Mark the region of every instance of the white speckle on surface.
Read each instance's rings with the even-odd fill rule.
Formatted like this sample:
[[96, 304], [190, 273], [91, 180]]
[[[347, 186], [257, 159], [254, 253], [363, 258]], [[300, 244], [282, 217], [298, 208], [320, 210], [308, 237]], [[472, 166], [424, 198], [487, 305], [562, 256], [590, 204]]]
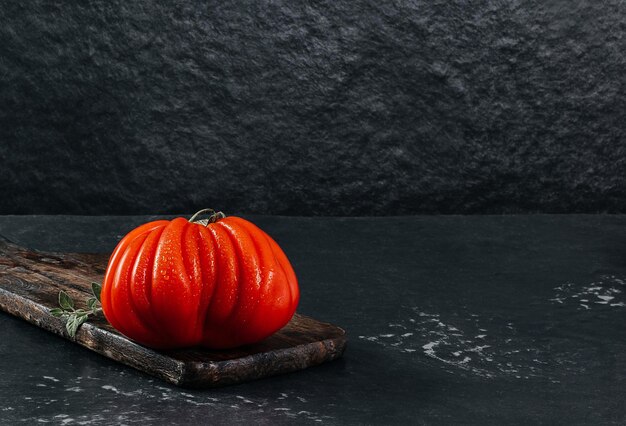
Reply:
[[142, 394], [143, 391], [140, 389], [130, 392], [126, 392], [118, 390], [116, 387], [109, 385], [105, 385], [101, 386], [102, 389], [111, 391], [117, 394], [123, 395], [126, 396], [136, 396]]
[[[362, 339], [411, 356], [418, 352], [443, 364], [445, 370], [452, 373], [461, 370], [471, 374], [486, 378], [518, 374], [537, 377], [542, 376], [542, 371], [528, 367], [526, 358], [530, 355], [539, 356], [536, 347], [519, 348], [528, 344], [517, 330], [515, 322], [504, 319], [507, 328], [502, 329], [503, 317], [494, 317], [485, 319], [474, 313], [454, 313], [449, 318], [433, 313], [429, 313], [418, 307], [409, 308], [419, 319], [414, 322], [409, 321], [412, 316], [404, 316], [405, 321], [393, 321], [387, 324], [403, 324], [408, 331], [389, 338], [375, 340], [364, 334]], [[490, 327], [485, 326], [486, 321], [496, 327], [498, 332], [490, 331]], [[384, 331], [371, 337], [384, 336]]]
[[393, 327], [406, 328], [404, 325], [400, 324], [397, 324], [391, 323], [390, 322], [389, 327]]
[[469, 352], [482, 352], [484, 348], [485, 349], [490, 347], [490, 345], [484, 345], [480, 346], [477, 346], [466, 350]]
[[[564, 283], [550, 289], [549, 287], [530, 295], [530, 312], [550, 312], [546, 317], [529, 317], [506, 306], [494, 305], [492, 310], [480, 315], [468, 311], [467, 306], [456, 306], [454, 311], [440, 314], [428, 312], [431, 308], [403, 306], [397, 313], [382, 324], [383, 328], [364, 332], [359, 343], [364, 344], [379, 345], [412, 361], [429, 362], [452, 374], [469, 374], [485, 378], [506, 377], [528, 380], [536, 378], [547, 382], [596, 368], [585, 364], [589, 360], [602, 356], [601, 349], [579, 339], [575, 336], [561, 336], [561, 331], [573, 321], [581, 324], [581, 334], [588, 333], [597, 313], [611, 320], [622, 321], [609, 315], [622, 315], [626, 302], [623, 279], [610, 275], [605, 275], [588, 284]], [[558, 336], [555, 342], [540, 337], [544, 331], [549, 336]], [[381, 338], [394, 332], [398, 333], [387, 338]]]
[[[568, 301], [576, 302], [578, 307], [586, 310], [597, 309], [603, 309], [596, 305], [603, 305], [611, 307], [621, 307], [625, 306], [624, 301], [620, 301], [615, 303], [611, 303], [617, 296], [622, 294], [622, 288], [624, 285], [624, 280], [612, 275], [603, 275], [596, 281], [590, 284], [582, 285], [570, 282], [554, 287], [555, 297], [550, 301], [557, 301], [562, 304], [567, 304]], [[600, 299], [592, 303], [590, 298]]]
[[380, 335], [380, 337], [387, 338], [393, 337], [396, 335], [392, 334], [383, 334], [385, 335]]
[[65, 391], [72, 392], [83, 392], [84, 390], [82, 388], [78, 387], [73, 387], [65, 389]]
[[432, 349], [440, 343], [441, 342], [430, 342], [422, 346], [422, 347], [425, 351], [428, 354], [433, 353], [434, 355], [434, 350]]
[[42, 383], [37, 383], [36, 386], [39, 387], [46, 387], [48, 386]]
[[183, 401], [196, 406], [213, 406], [216, 405], [212, 402], [199, 402], [195, 400], [188, 398]]
[[60, 380], [54, 377], [50, 376], [43, 376], [44, 379], [49, 380], [55, 382], [59, 382]]

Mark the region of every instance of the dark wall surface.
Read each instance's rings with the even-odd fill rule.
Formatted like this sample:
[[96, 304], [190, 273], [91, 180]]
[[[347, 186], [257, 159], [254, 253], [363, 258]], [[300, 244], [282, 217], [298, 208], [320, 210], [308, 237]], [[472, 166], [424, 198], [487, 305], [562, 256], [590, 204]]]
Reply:
[[487, 1], [422, 1], [234, 2], [109, 0], [82, 2], [41, 1], [3, 2], [0, 6], [0, 213], [174, 213], [214, 206], [228, 212], [312, 215], [370, 215], [427, 213], [626, 212], [626, 54], [626, 8], [621, 0], [549, 2]]

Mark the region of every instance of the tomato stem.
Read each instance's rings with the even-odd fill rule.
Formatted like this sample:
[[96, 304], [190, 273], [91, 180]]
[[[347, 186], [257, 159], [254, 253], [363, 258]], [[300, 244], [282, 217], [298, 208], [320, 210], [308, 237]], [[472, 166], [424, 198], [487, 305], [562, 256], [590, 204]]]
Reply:
[[[216, 212], [215, 210], [210, 208], [206, 208], [199, 211], [194, 214], [189, 220], [189, 222], [194, 223], [204, 224], [206, 227], [209, 223], [213, 223], [220, 219], [222, 219], [226, 217], [224, 213], [220, 211]], [[202, 220], [196, 220], [196, 218], [205, 213], [209, 214], [209, 218]]]

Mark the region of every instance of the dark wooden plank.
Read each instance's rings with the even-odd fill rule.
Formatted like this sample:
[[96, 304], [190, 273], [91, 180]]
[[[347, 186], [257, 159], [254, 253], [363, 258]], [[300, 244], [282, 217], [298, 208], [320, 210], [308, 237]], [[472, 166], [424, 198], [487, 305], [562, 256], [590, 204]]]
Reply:
[[101, 283], [108, 259], [106, 255], [90, 254], [39, 252], [21, 247], [0, 237], [0, 309], [75, 342], [96, 352], [177, 385], [192, 387], [216, 387], [291, 372], [336, 359], [342, 355], [346, 345], [345, 331], [340, 328], [302, 315], [296, 314], [289, 324], [272, 336], [257, 344], [231, 350], [215, 351], [198, 348], [163, 352], [150, 349], [134, 343], [120, 334], [107, 323], [101, 312], [81, 326], [74, 340], [67, 335], [63, 320], [49, 315], [49, 309], [57, 306], [58, 291], [65, 290], [77, 301], [86, 301], [90, 293], [90, 284], [93, 280]]

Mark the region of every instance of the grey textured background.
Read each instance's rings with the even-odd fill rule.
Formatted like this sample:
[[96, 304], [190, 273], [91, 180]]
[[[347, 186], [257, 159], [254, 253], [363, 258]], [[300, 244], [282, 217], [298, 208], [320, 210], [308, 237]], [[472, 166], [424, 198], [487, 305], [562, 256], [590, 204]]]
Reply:
[[535, 1], [348, 1], [306, 2], [278, 1], [236, 2], [109, 0], [82, 2], [42, 1], [4, 1], [0, 6], [0, 191], [0, 213], [48, 213], [107, 214], [188, 212], [208, 205], [229, 212], [317, 215], [372, 215], [423, 213], [626, 212], [626, 104], [625, 99], [626, 5], [622, 0], [545, 2]]

